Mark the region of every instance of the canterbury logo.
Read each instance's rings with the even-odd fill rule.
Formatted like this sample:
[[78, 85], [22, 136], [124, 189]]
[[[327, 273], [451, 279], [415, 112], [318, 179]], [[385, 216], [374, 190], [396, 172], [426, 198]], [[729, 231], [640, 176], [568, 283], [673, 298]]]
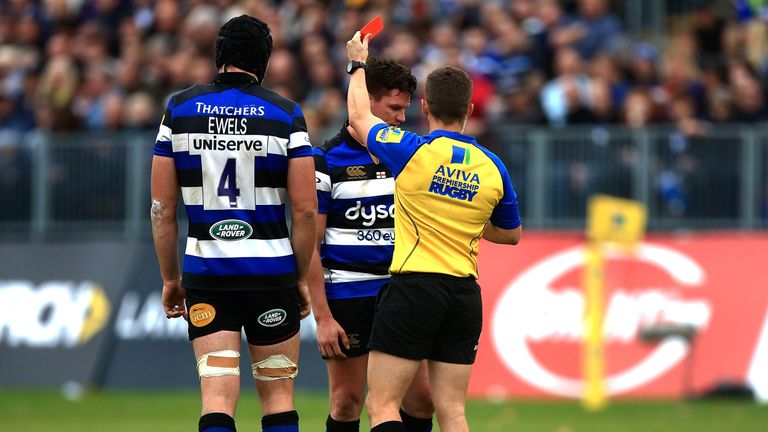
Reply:
[[367, 176], [363, 166], [350, 166], [346, 168], [346, 174], [350, 177], [362, 177]]

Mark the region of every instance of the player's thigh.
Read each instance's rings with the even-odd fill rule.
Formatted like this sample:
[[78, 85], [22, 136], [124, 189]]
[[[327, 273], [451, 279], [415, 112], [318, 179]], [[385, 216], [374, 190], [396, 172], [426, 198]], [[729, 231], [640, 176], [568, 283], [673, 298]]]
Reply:
[[[260, 374], [263, 378], [276, 378], [274, 379], [263, 379], [262, 382], [272, 382], [286, 380], [285, 375], [290, 375], [287, 371], [292, 373], [298, 370], [298, 366], [291, 366], [277, 367], [275, 366], [287, 361], [297, 364], [298, 362], [300, 342], [299, 334], [297, 333], [288, 339], [281, 342], [270, 345], [248, 345], [249, 352], [252, 364], [257, 369], [256, 373]], [[275, 358], [275, 362], [262, 362], [266, 359]], [[270, 370], [268, 369], [285, 369], [284, 371]]]
[[369, 394], [368, 399], [370, 408], [396, 403], [398, 408], [422, 361], [399, 357], [378, 351], [372, 350], [369, 354], [367, 374]]
[[433, 402], [439, 416], [453, 416], [465, 414], [465, 399], [471, 372], [472, 365], [448, 363], [430, 360], [428, 361], [429, 369], [429, 376], [432, 393]]
[[376, 303], [376, 296], [371, 296], [367, 297], [342, 299], [329, 299], [328, 304], [333, 317], [344, 330], [351, 348], [347, 349], [340, 343], [342, 351], [348, 358], [363, 356], [367, 356], [369, 343]]
[[196, 338], [192, 341], [194, 353], [196, 358], [199, 358], [203, 355], [213, 352], [228, 350], [240, 352], [241, 333], [232, 331], [218, 331], [218, 332]]
[[196, 338], [192, 342], [196, 360], [198, 373], [200, 377], [200, 384], [202, 400], [202, 414], [213, 412], [223, 412], [233, 416], [235, 411], [240, 391], [240, 379], [239, 372], [240, 362], [239, 353], [241, 336], [240, 332], [228, 331], [220, 331]]
[[293, 410], [294, 379], [298, 372], [298, 362], [300, 339], [300, 334], [296, 333], [288, 339], [271, 345], [248, 345], [251, 361], [251, 371], [254, 377], [255, 384], [261, 403], [262, 413], [266, 415]]
[[415, 417], [424, 418], [431, 417], [434, 411], [434, 406], [432, 403], [431, 390], [429, 382], [428, 367], [428, 362], [422, 360], [412, 382], [407, 391], [402, 404], [403, 409], [409, 414]]
[[347, 359], [330, 359], [326, 362], [329, 380], [329, 384], [331, 399], [348, 397], [349, 398], [362, 400], [364, 394], [366, 381], [368, 360], [368, 354], [359, 356], [346, 358]]
[[207, 412], [220, 411], [233, 413], [239, 393], [240, 353], [240, 331], [243, 321], [243, 316], [239, 298], [241, 294], [236, 292], [225, 292], [217, 290], [188, 290], [185, 300], [188, 313], [188, 333], [193, 345], [203, 401], [203, 411]]

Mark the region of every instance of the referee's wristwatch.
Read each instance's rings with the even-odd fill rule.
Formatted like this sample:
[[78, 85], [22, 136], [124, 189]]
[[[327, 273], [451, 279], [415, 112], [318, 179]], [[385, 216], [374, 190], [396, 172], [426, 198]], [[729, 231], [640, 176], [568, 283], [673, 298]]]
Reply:
[[361, 68], [366, 71], [366, 63], [364, 62], [352, 60], [347, 63], [346, 72], [351, 75], [352, 74], [358, 69]]

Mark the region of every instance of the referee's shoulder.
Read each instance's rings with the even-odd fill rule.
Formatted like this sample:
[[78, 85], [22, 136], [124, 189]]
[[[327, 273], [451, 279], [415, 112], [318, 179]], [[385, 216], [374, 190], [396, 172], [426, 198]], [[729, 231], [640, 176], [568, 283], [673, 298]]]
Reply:
[[474, 145], [496, 166], [499, 171], [506, 170], [505, 166], [501, 159], [495, 153], [483, 146], [478, 143]]

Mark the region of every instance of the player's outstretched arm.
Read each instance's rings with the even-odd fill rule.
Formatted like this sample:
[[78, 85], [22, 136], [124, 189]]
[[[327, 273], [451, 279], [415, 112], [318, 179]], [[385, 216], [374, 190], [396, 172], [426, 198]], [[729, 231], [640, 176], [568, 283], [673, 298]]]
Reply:
[[[353, 72], [349, 85], [347, 101], [349, 118], [350, 124], [361, 139], [361, 144], [367, 147], [367, 141], [369, 133], [372, 127], [376, 125], [384, 122], [373, 114], [371, 110], [369, 96], [365, 79], [365, 72], [363, 68], [359, 68]], [[365, 38], [361, 38], [361, 33], [358, 31], [347, 43], [347, 49], [348, 59], [362, 62], [366, 62], [368, 57], [368, 45], [371, 37], [369, 33]]]
[[176, 211], [179, 195], [179, 188], [173, 158], [161, 156], [154, 156], [152, 164], [151, 185], [151, 209], [150, 213], [153, 238], [163, 284], [162, 302], [167, 318], [175, 318], [186, 315], [184, 303], [185, 293], [181, 285], [181, 276], [178, 255], [178, 225], [176, 215]]
[[521, 239], [522, 231], [522, 226], [519, 226], [513, 229], [504, 229], [496, 227], [490, 222], [488, 222], [483, 233], [483, 238], [494, 243], [517, 245]]

